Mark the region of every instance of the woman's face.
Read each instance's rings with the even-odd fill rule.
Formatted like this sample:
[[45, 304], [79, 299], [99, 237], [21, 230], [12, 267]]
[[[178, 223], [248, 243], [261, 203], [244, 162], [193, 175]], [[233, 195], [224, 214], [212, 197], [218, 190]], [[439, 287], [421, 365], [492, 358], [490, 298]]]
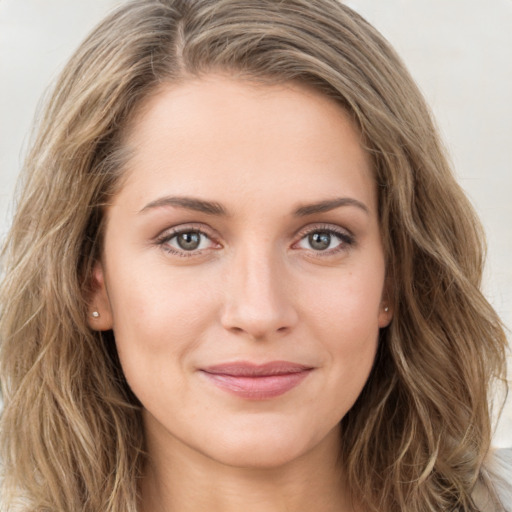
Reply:
[[234, 466], [273, 467], [322, 449], [337, 449], [339, 422], [354, 403], [369, 376], [377, 346], [378, 330], [390, 322], [384, 298], [385, 266], [378, 221], [376, 191], [367, 154], [361, 149], [360, 135], [343, 110], [332, 100], [299, 85], [265, 86], [215, 76], [164, 88], [150, 99], [130, 131], [127, 142], [134, 154], [126, 169], [126, 181], [108, 209], [103, 259], [95, 268], [96, 293], [92, 304], [101, 316], [90, 320], [94, 329], [113, 329], [122, 367], [130, 387], [143, 405], [144, 424], [150, 450], [181, 450]]

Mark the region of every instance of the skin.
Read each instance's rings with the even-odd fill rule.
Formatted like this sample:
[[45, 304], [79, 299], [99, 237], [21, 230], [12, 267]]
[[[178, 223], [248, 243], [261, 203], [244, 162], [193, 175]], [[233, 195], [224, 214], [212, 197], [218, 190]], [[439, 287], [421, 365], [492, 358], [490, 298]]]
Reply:
[[[298, 84], [260, 85], [214, 75], [176, 85], [166, 85], [151, 97], [129, 131], [126, 143], [133, 151], [122, 188], [108, 209], [103, 256], [94, 271], [95, 291], [91, 306], [101, 314], [90, 320], [93, 329], [113, 329], [123, 370], [130, 386], [143, 405], [143, 417], [149, 457], [142, 489], [142, 510], [147, 511], [344, 511], [355, 510], [336, 459], [339, 447], [339, 423], [361, 393], [374, 361], [379, 329], [389, 324], [393, 312], [385, 310], [385, 261], [379, 229], [376, 192], [369, 159], [361, 146], [360, 134], [342, 108], [332, 100]], [[313, 369], [296, 387], [276, 397], [256, 400], [240, 397], [214, 386], [201, 370], [210, 365], [236, 361], [260, 363], [279, 360], [303, 364]], [[176, 231], [201, 234], [197, 250], [181, 249]], [[312, 232], [327, 238], [327, 250], [312, 244]], [[189, 198], [209, 202], [210, 211], [198, 211], [198, 204]]]

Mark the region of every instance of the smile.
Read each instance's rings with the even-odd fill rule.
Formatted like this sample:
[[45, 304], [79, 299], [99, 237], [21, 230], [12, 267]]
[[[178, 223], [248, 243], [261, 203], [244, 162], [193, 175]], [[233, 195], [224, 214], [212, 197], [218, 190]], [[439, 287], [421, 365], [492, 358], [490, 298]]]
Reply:
[[245, 399], [254, 400], [264, 400], [273, 398], [284, 394], [297, 386], [309, 375], [313, 368], [298, 364], [282, 361], [276, 361], [261, 365], [245, 362], [228, 363], [212, 366], [201, 370], [204, 376], [218, 388]]

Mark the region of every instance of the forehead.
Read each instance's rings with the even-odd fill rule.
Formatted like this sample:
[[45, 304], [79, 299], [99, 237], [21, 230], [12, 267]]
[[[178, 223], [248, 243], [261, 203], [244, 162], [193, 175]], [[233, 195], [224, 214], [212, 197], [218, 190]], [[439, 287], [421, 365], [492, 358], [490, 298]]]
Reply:
[[[333, 195], [346, 192], [360, 195], [371, 206], [375, 199], [370, 159], [362, 147], [360, 133], [348, 114], [335, 100], [299, 84], [262, 85], [220, 76], [209, 76], [179, 84], [166, 84], [144, 104], [129, 128], [127, 140], [132, 156], [126, 167], [125, 188], [130, 188], [141, 201], [164, 190], [172, 194], [213, 193], [222, 196], [250, 198], [266, 193], [278, 199], [280, 192], [296, 190], [297, 195], [323, 195], [331, 189]], [[344, 188], [336, 192], [333, 187]]]

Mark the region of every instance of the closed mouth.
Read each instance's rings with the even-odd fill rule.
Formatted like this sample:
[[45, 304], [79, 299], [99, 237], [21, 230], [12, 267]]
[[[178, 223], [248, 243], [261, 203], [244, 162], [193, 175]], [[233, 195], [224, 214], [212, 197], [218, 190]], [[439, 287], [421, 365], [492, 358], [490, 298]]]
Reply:
[[297, 386], [310, 374], [313, 368], [305, 365], [283, 361], [275, 361], [263, 364], [256, 364], [248, 362], [237, 362], [220, 364], [201, 369], [202, 373], [214, 384], [225, 391], [245, 399], [262, 400], [273, 398], [284, 394]]

